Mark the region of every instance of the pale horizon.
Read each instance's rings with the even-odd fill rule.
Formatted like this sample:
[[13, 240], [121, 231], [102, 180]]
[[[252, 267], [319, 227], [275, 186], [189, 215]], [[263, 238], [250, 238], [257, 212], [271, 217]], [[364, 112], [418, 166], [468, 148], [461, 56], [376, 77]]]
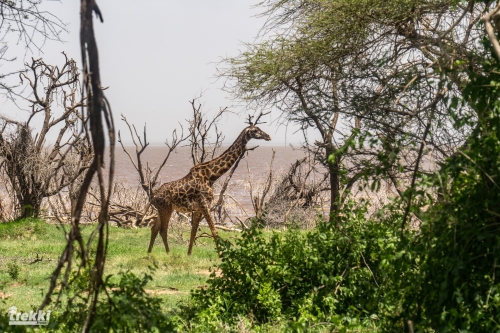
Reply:
[[[254, 42], [265, 21], [264, 17], [256, 17], [262, 9], [253, 8], [257, 0], [218, 0], [207, 2], [181, 1], [148, 1], [146, 6], [130, 0], [123, 0], [118, 7], [115, 2], [99, 2], [104, 19], [104, 24], [95, 18], [94, 23], [99, 52], [102, 85], [109, 88], [104, 92], [111, 104], [117, 131], [128, 132], [126, 126], [120, 119], [121, 113], [133, 124], [140, 128], [147, 123], [149, 141], [160, 144], [170, 137], [173, 130], [191, 116], [192, 111], [189, 101], [202, 94], [203, 109], [210, 116], [226, 105], [233, 113], [223, 117], [219, 127], [225, 136], [224, 144], [232, 143], [244, 127], [247, 115], [262, 111], [249, 109], [243, 101], [233, 100], [230, 95], [222, 90], [224, 81], [216, 78], [217, 65], [223, 58], [235, 56], [245, 49], [245, 44]], [[11, 39], [6, 57], [18, 56], [16, 61], [3, 63], [2, 71], [7, 72], [21, 69], [24, 62], [31, 61], [31, 57], [40, 58], [53, 65], [62, 64], [64, 57], [60, 55], [63, 51], [80, 65], [79, 24], [79, 3], [75, 1], [51, 1], [42, 3], [41, 8], [54, 14], [67, 24], [68, 33], [61, 34], [66, 43], [47, 41], [40, 52], [25, 54], [23, 47]], [[298, 144], [303, 138], [294, 126], [277, 126], [278, 111], [273, 109], [271, 114], [262, 118], [267, 124], [258, 125], [274, 139], [273, 145]], [[0, 113], [20, 121], [27, 118], [26, 112], [18, 109], [10, 102], [4, 101], [0, 105]], [[48, 144], [57, 136], [56, 129], [48, 138]]]

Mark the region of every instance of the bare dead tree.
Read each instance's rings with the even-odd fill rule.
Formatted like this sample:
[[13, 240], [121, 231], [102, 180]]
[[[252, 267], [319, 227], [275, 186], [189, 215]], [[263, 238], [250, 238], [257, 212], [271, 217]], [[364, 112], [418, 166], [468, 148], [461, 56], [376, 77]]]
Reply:
[[[307, 156], [294, 162], [287, 171], [279, 177], [271, 192], [267, 205], [266, 226], [273, 227], [279, 227], [287, 224], [289, 219], [302, 223], [306, 227], [313, 225], [317, 214], [316, 209], [323, 206], [323, 201], [325, 194], [329, 194], [329, 175], [327, 171], [310, 157]], [[312, 219], [312, 223], [307, 221]]]
[[[187, 119], [189, 126], [189, 138], [193, 165], [205, 162], [208, 159], [213, 159], [221, 147], [224, 137], [217, 124], [223, 115], [229, 112], [227, 107], [221, 108], [217, 114], [209, 121], [206, 116], [202, 111], [202, 105], [199, 101], [197, 105], [198, 97], [190, 101], [193, 113], [191, 119]], [[214, 133], [211, 133], [212, 129]]]
[[[181, 125], [181, 132], [180, 137], [177, 133], [177, 129], [173, 131], [171, 141], [166, 140], [165, 144], [168, 148], [167, 154], [160, 165], [154, 169], [146, 161], [145, 165], [142, 160], [142, 155], [148, 146], [146, 124], [144, 127], [142, 137], [138, 134], [136, 127], [128, 122], [126, 118], [122, 114], [122, 119], [128, 126], [130, 135], [135, 147], [135, 159], [125, 146], [122, 140], [120, 130], [118, 133], [118, 140], [123, 150], [128, 156], [131, 162], [138, 173], [141, 187], [149, 199], [153, 196], [153, 191], [157, 183], [160, 172], [167, 162], [171, 155], [180, 144], [189, 138], [189, 135], [184, 135], [183, 127]], [[145, 208], [140, 207], [124, 206], [112, 200], [110, 213], [111, 219], [120, 225], [125, 220], [130, 220], [132, 217], [135, 218], [134, 225], [143, 224], [147, 225], [149, 221], [155, 218], [156, 214], [153, 213], [147, 214], [152, 205], [147, 204]]]
[[165, 144], [168, 148], [168, 151], [162, 163], [156, 169], [156, 173], [148, 164], [144, 165], [141, 156], [142, 154], [148, 146], [146, 124], [144, 127], [142, 140], [138, 134], [135, 125], [129, 123], [126, 118], [122, 115], [122, 119], [128, 126], [131, 137], [136, 149], [135, 151], [136, 159], [135, 161], [130, 153], [123, 144], [120, 131], [118, 133], [118, 141], [134, 166], [140, 177], [140, 182], [142, 187], [149, 197], [151, 197], [153, 189], [157, 184], [158, 177], [160, 172], [168, 160], [171, 154], [183, 141], [187, 140], [189, 136], [184, 136], [183, 128], [181, 125], [181, 133], [179, 138], [176, 128], [172, 133], [172, 138], [170, 142], [166, 139]]
[[[7, 57], [9, 45], [9, 41], [19, 44], [24, 45], [26, 51], [39, 50], [47, 40], [52, 40], [61, 41], [61, 34], [67, 31], [66, 26], [58, 17], [49, 12], [41, 10], [40, 5], [41, 1], [25, 0], [11, 0], [7, 1], [0, 1], [0, 41], [2, 45], [0, 48], [0, 61], [11, 62], [17, 59], [14, 57]], [[23, 72], [23, 70], [0, 74], [0, 93], [13, 100], [16, 97], [24, 98], [15, 91], [16, 85], [5, 81], [6, 78]]]
[[[84, 100], [79, 92], [79, 73], [75, 61], [69, 58], [64, 54], [65, 63], [60, 67], [47, 64], [41, 59], [32, 59], [31, 64], [26, 64], [29, 72], [20, 74], [21, 80], [28, 81], [33, 96], [27, 99], [31, 102], [29, 116], [26, 121], [17, 121], [0, 114], [2, 125], [0, 132], [0, 155], [3, 160], [2, 170], [7, 176], [16, 196], [19, 211], [22, 217], [38, 215], [42, 199], [56, 194], [74, 182], [89, 166], [93, 155], [88, 135], [86, 131], [80, 136], [80, 129], [85, 127], [85, 119], [78, 109], [84, 105]], [[44, 118], [42, 126], [37, 132], [32, 126], [33, 119], [39, 115]], [[58, 133], [56, 140], [49, 146], [46, 138], [50, 131]]]
[[[142, 187], [131, 188], [117, 182], [114, 187], [110, 201], [109, 218], [109, 222], [115, 222], [118, 226], [128, 228], [135, 228], [139, 226], [146, 226], [153, 222], [157, 216], [156, 211], [144, 208], [148, 206], [149, 199], [145, 191], [143, 191]], [[89, 195], [93, 195], [94, 202], [98, 202], [98, 198], [93, 193], [89, 192]]]
[[[24, 43], [26, 48], [34, 47], [38, 49], [47, 40], [60, 40], [60, 34], [66, 30], [65, 24], [53, 14], [46, 11], [40, 10], [40, 1], [32, 1], [13, 0], [9, 1], [0, 1], [0, 17], [1, 15], [0, 31], [4, 38], [7, 33], [12, 33], [17, 34], [18, 42]], [[35, 37], [41, 37], [41, 40], [35, 40]]]
[[310, 207], [318, 204], [318, 197], [321, 192], [329, 190], [327, 182], [328, 176], [325, 171], [319, 170], [316, 163], [307, 157], [295, 161], [280, 179], [269, 200], [271, 203], [277, 201], [285, 201], [292, 202], [301, 207]]

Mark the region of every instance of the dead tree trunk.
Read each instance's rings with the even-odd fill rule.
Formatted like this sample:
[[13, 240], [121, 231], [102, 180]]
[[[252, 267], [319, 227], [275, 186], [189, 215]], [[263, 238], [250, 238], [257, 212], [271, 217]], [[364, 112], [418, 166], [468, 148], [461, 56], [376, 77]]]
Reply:
[[[92, 149], [78, 149], [79, 146], [90, 146], [87, 136], [77, 134], [85, 121], [78, 109], [84, 105], [84, 100], [79, 93], [79, 74], [75, 61], [67, 58], [65, 54], [65, 63], [60, 67], [46, 64], [42, 59], [32, 60], [31, 64], [25, 64], [29, 72], [20, 73], [21, 81], [28, 81], [32, 96], [29, 116], [26, 121], [16, 121], [0, 114], [0, 122], [3, 126], [0, 130], [0, 155], [3, 159], [2, 170], [5, 174], [16, 197], [20, 217], [38, 216], [43, 198], [56, 194], [69, 185], [88, 168], [92, 157]], [[50, 131], [59, 131], [55, 143], [49, 147], [46, 143], [46, 138]], [[43, 122], [40, 130], [35, 133], [31, 126], [32, 119], [41, 117]], [[69, 164], [70, 160], [78, 162]]]

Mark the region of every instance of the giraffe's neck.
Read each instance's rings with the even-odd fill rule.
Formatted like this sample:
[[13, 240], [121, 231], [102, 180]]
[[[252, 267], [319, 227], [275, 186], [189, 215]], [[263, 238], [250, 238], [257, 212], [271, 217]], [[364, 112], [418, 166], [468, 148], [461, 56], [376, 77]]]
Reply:
[[214, 160], [200, 164], [199, 166], [207, 170], [208, 170], [208, 176], [212, 184], [232, 167], [241, 154], [245, 151], [249, 139], [247, 136], [245, 131], [243, 131], [231, 146], [227, 150]]

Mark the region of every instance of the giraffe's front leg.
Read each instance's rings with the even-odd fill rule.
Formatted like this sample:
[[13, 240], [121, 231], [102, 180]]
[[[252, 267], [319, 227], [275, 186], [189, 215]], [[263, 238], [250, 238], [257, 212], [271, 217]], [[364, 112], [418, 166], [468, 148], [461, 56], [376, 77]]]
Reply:
[[167, 254], [169, 253], [169, 249], [167, 237], [168, 233], [168, 227], [170, 218], [173, 212], [173, 207], [170, 206], [163, 211], [162, 214], [159, 214], [161, 224], [160, 229], [160, 234], [162, 238], [165, 248]]
[[199, 225], [200, 222], [203, 217], [203, 214], [199, 212], [193, 212], [192, 216], [192, 226], [190, 240], [188, 251], [188, 255], [191, 255], [194, 241]]
[[210, 214], [210, 211], [208, 207], [204, 205], [203, 210], [203, 215], [207, 221], [208, 224], [211, 230], [216, 246], [218, 252], [218, 256], [221, 257], [221, 252], [218, 240], [217, 232], [216, 231], [215, 224]]

